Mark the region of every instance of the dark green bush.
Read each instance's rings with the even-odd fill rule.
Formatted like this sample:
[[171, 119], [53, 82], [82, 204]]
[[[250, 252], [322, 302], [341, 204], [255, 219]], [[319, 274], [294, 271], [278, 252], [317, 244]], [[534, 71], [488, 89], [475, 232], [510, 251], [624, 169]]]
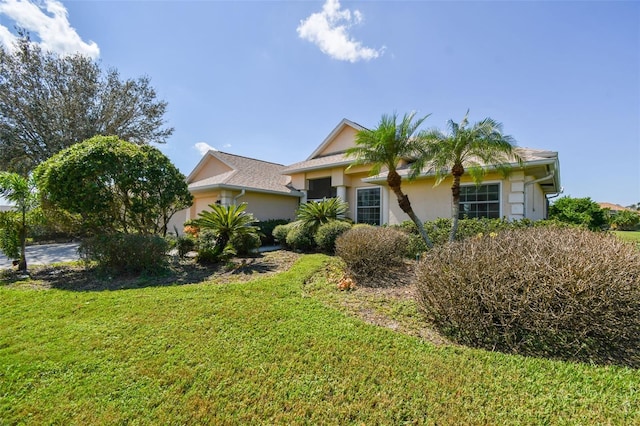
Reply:
[[278, 225], [274, 227], [272, 234], [275, 242], [284, 246], [288, 247], [286, 242], [287, 236], [293, 224], [289, 223], [288, 224]]
[[247, 255], [253, 252], [261, 246], [261, 239], [259, 235], [255, 234], [240, 234], [232, 237], [230, 243], [230, 244], [238, 255]]
[[196, 240], [191, 236], [187, 235], [183, 235], [175, 238], [175, 248], [177, 249], [179, 257], [184, 257], [188, 253], [196, 250], [197, 245]]
[[315, 249], [315, 243], [312, 230], [305, 226], [299, 222], [293, 222], [286, 237], [286, 245], [294, 250], [306, 252], [311, 251]]
[[335, 253], [345, 261], [347, 272], [362, 286], [382, 284], [376, 278], [386, 273], [389, 269], [402, 265], [409, 239], [407, 234], [399, 230], [387, 227], [364, 226], [358, 225], [338, 237], [335, 244]]
[[627, 210], [623, 210], [618, 212], [611, 214], [610, 221], [610, 225], [612, 229], [627, 231], [632, 231], [637, 229], [640, 222], [640, 212]]
[[82, 259], [96, 261], [100, 267], [117, 274], [138, 274], [142, 273], [153, 274], [165, 269], [167, 262], [166, 254], [168, 249], [168, 242], [160, 236], [154, 235], [130, 234], [113, 234], [96, 236], [83, 240], [79, 248], [79, 253]]
[[640, 368], [640, 252], [632, 245], [608, 235], [575, 228], [535, 227], [501, 232], [438, 247], [427, 253], [418, 266], [416, 280], [421, 308], [441, 332], [460, 343], [481, 348], [528, 355], [607, 364], [611, 362]]
[[597, 203], [588, 198], [574, 198], [566, 196], [556, 200], [549, 208], [549, 218], [557, 220], [569, 224], [583, 226], [595, 231], [604, 229], [608, 226], [606, 214], [605, 210], [600, 207]]
[[318, 248], [322, 251], [331, 254], [335, 253], [335, 242], [337, 238], [345, 232], [351, 229], [352, 225], [348, 222], [335, 220], [324, 224], [319, 227], [314, 237], [315, 242]]
[[276, 244], [276, 240], [274, 236], [274, 229], [279, 225], [286, 225], [290, 221], [286, 219], [271, 219], [269, 220], [261, 221], [257, 224], [260, 229], [260, 233], [261, 243], [263, 246]]

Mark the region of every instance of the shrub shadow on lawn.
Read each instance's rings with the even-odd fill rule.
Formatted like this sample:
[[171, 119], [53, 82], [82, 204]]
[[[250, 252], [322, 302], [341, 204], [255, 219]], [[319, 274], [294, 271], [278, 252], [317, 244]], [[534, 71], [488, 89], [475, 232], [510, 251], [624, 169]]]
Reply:
[[287, 270], [299, 256], [293, 253], [276, 251], [257, 255], [250, 257], [234, 258], [226, 262], [209, 265], [201, 265], [192, 260], [180, 260], [173, 258], [165, 269], [138, 275], [117, 275], [94, 266], [88, 266], [80, 262], [48, 266], [34, 267], [30, 272], [30, 279], [26, 279], [15, 271], [5, 271], [1, 277], [2, 281], [8, 285], [14, 284], [24, 286], [31, 285], [35, 288], [52, 288], [73, 291], [103, 291], [192, 284], [206, 282], [217, 284], [246, 281]]

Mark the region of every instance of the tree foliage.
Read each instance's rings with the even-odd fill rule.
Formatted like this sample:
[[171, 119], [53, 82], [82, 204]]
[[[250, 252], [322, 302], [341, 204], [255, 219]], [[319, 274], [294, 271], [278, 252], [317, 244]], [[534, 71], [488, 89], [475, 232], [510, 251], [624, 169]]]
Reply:
[[611, 227], [620, 230], [635, 230], [640, 222], [640, 212], [628, 210], [622, 210], [611, 214], [609, 220]]
[[[396, 196], [399, 206], [410, 218], [415, 224], [427, 246], [432, 248], [432, 244], [424, 229], [422, 223], [413, 210], [408, 196], [402, 190], [401, 183], [402, 179], [397, 170], [401, 161], [414, 159], [420, 153], [421, 137], [417, 130], [428, 116], [414, 120], [415, 112], [403, 115], [402, 120], [398, 123], [397, 114], [382, 116], [377, 128], [373, 129], [365, 129], [358, 132], [355, 141], [355, 146], [347, 150], [347, 155], [354, 158], [354, 165], [364, 164], [371, 165], [370, 173], [374, 175], [380, 173], [383, 168], [387, 168], [387, 183]], [[408, 178], [413, 179], [420, 173], [417, 168], [410, 171]]]
[[166, 234], [167, 224], [174, 213], [191, 205], [193, 200], [183, 176], [164, 154], [154, 147], [137, 145], [121, 140], [114, 136], [97, 136], [61, 151], [39, 166], [34, 173], [43, 198], [43, 205], [50, 204], [74, 214], [79, 214], [86, 229], [98, 233], [121, 233]]
[[522, 162], [514, 150], [515, 141], [511, 136], [502, 134], [502, 124], [490, 118], [486, 118], [469, 126], [468, 115], [468, 110], [462, 121], [458, 124], [452, 120], [448, 120], [446, 133], [436, 129], [425, 132], [421, 136], [427, 140], [422, 154], [412, 167], [422, 167], [424, 162], [431, 164], [436, 172], [436, 185], [442, 182], [450, 173], [453, 177], [452, 192], [452, 225], [448, 241], [454, 241], [458, 228], [460, 193], [460, 180], [464, 173], [468, 172], [476, 184], [480, 184], [489, 167], [497, 169], [505, 174], [509, 171], [511, 162]]
[[591, 230], [600, 230], [607, 225], [607, 221], [606, 212], [595, 202], [588, 198], [574, 198], [567, 196], [559, 199], [552, 204], [549, 209], [549, 219], [553, 219], [570, 224], [584, 226]]
[[28, 35], [23, 34], [13, 50], [0, 46], [0, 168], [25, 174], [57, 152], [96, 135], [113, 135], [137, 144], [162, 143], [174, 130], [163, 126], [167, 103], [157, 99], [148, 77], [122, 80], [116, 69], [103, 71], [95, 61], [81, 55], [61, 56], [54, 53], [42, 51], [40, 47], [30, 42]]
[[30, 222], [30, 213], [37, 205], [37, 197], [34, 182], [32, 178], [26, 178], [15, 173], [7, 172], [0, 172], [0, 195], [13, 204], [13, 210], [2, 213], [0, 219], [0, 248], [9, 258], [19, 258], [18, 270], [23, 271], [27, 270], [26, 252], [25, 252], [28, 229]]

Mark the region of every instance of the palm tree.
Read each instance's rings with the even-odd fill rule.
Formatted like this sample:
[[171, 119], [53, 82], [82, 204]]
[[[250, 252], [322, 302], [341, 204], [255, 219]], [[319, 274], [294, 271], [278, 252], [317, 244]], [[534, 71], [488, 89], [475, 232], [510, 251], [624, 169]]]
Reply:
[[26, 249], [27, 225], [27, 213], [35, 207], [37, 198], [35, 191], [35, 185], [32, 179], [24, 177], [16, 173], [4, 172], [0, 172], [0, 195], [12, 203], [19, 216], [16, 223], [20, 248], [19, 255], [18, 270], [22, 272], [27, 272]]
[[512, 136], [502, 134], [502, 124], [490, 118], [486, 118], [469, 127], [468, 116], [469, 110], [459, 124], [450, 119], [447, 124], [447, 134], [435, 129], [424, 132], [421, 136], [428, 141], [423, 147], [422, 157], [434, 167], [436, 175], [436, 185], [442, 182], [450, 173], [453, 177], [452, 192], [452, 225], [448, 241], [454, 241], [457, 233], [459, 216], [460, 188], [460, 179], [465, 172], [469, 172], [476, 185], [480, 184], [488, 168], [494, 168], [506, 175], [510, 169], [510, 164], [515, 161], [521, 164], [522, 160], [515, 151], [515, 141]]
[[235, 206], [224, 206], [217, 204], [209, 204], [210, 211], [204, 211], [199, 214], [199, 218], [194, 220], [201, 229], [208, 229], [214, 232], [216, 239], [214, 253], [217, 255], [221, 254], [233, 237], [251, 234], [257, 234], [259, 228], [253, 224], [256, 222], [252, 215], [245, 212], [247, 205], [245, 203]]
[[[358, 132], [356, 136], [355, 146], [346, 151], [347, 155], [355, 158], [353, 165], [372, 164], [371, 175], [379, 174], [384, 166], [388, 171], [386, 180], [388, 185], [396, 196], [400, 208], [407, 214], [417, 227], [420, 234], [430, 249], [433, 245], [426, 232], [421, 221], [413, 210], [408, 196], [403, 193], [401, 186], [402, 180], [396, 169], [401, 160], [412, 159], [420, 152], [421, 142], [421, 137], [416, 133], [418, 128], [429, 115], [414, 121], [415, 112], [404, 115], [401, 122], [397, 124], [397, 114], [390, 115], [383, 115], [377, 128], [371, 130], [365, 129]], [[413, 180], [421, 171], [416, 168], [412, 168], [408, 177]]]

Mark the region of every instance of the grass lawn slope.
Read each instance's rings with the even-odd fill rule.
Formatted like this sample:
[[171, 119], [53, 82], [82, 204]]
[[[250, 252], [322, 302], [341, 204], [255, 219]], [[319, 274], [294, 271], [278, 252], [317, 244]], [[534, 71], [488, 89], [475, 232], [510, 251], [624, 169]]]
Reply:
[[322, 255], [305, 255], [286, 272], [242, 283], [222, 284], [210, 283], [105, 291], [44, 290], [18, 285], [0, 287], [0, 424], [308, 424], [640, 424], [640, 372], [618, 367], [599, 367], [526, 358], [445, 345], [436, 346], [423, 340], [369, 324], [325, 304], [303, 291], [303, 286], [329, 259]]

